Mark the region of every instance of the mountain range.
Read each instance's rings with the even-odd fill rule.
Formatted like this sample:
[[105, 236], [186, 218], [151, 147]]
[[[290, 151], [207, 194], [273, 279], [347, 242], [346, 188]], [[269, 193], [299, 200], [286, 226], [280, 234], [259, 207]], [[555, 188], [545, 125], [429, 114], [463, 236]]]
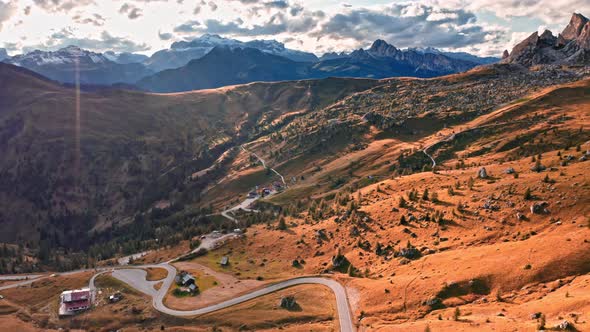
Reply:
[[116, 83], [133, 83], [145, 76], [154, 73], [140, 63], [120, 63], [110, 60], [119, 57], [108, 56], [110, 55], [92, 52], [75, 46], [71, 46], [55, 51], [46, 52], [37, 50], [29, 53], [12, 57], [4, 60], [4, 62], [26, 68], [54, 80], [65, 83], [75, 83], [76, 78], [77, 67], [81, 84], [102, 85], [110, 85]]
[[[21, 66], [63, 83], [75, 83], [76, 60], [79, 64], [80, 82], [85, 85], [135, 84], [144, 89], [162, 92], [168, 92], [217, 87], [222, 85], [245, 83], [261, 80], [272, 81], [329, 77], [352, 77], [381, 78], [395, 76], [433, 77], [467, 70], [481, 64], [493, 62], [496, 58], [481, 58], [463, 53], [443, 52], [432, 48], [400, 50], [382, 40], [377, 40], [368, 50], [360, 49], [351, 52], [329, 53], [319, 58], [311, 53], [286, 48], [284, 44], [273, 40], [256, 40], [244, 42], [215, 35], [207, 34], [193, 40], [176, 42], [168, 49], [157, 51], [150, 57], [141, 54], [108, 52], [98, 53], [71, 46], [54, 51], [34, 51], [29, 53], [6, 58], [4, 62]], [[287, 65], [291, 68], [278, 68]]]
[[[461, 52], [445, 52], [432, 48], [418, 48], [400, 49], [378, 38], [368, 49], [358, 49], [351, 52], [328, 53], [319, 58], [311, 53], [286, 48], [284, 44], [273, 40], [257, 40], [246, 42], [210, 34], [206, 34], [196, 39], [172, 43], [170, 48], [156, 52], [150, 57], [141, 54], [108, 52], [98, 53], [71, 46], [55, 51], [46, 52], [37, 50], [26, 54], [5, 58], [4, 62], [24, 67], [54, 80], [64, 83], [74, 83], [78, 68], [80, 81], [83, 85], [111, 85], [120, 83], [136, 86], [147, 91], [162, 92], [174, 92], [202, 89], [260, 81], [277, 81], [336, 77], [381, 78], [406, 76], [426, 78], [467, 71], [471, 68], [496, 62], [498, 59], [492, 57], [484, 58]], [[514, 47], [511, 53], [504, 52], [502, 62], [527, 66], [542, 64], [564, 64], [568, 65], [585, 64], [590, 61], [590, 21], [581, 14], [574, 14], [566, 28], [556, 37], [548, 30], [540, 34], [536, 32]], [[0, 50], [0, 59], [7, 56], [5, 50]]]
[[206, 34], [191, 41], [184, 41], [174, 42], [169, 49], [160, 50], [153, 54], [145, 63], [147, 67], [155, 71], [159, 71], [182, 67], [192, 60], [200, 58], [204, 56], [217, 46], [225, 46], [229, 48], [254, 48], [266, 53], [284, 57], [291, 60], [301, 62], [314, 62], [319, 60], [314, 54], [306, 52], [294, 50], [286, 48], [284, 44], [273, 40], [255, 40], [247, 42], [222, 37], [218, 35], [210, 34]]
[[136, 84], [142, 89], [159, 92], [186, 91], [259, 81], [276, 81], [333, 77], [349, 77], [380, 78], [404, 76], [423, 77], [432, 77], [465, 71], [480, 64], [474, 62], [451, 58], [443, 54], [425, 53], [412, 50], [401, 50], [381, 40], [376, 40], [368, 50], [359, 49], [350, 53], [324, 57], [316, 62], [298, 62], [288, 58], [267, 53], [256, 48], [240, 47], [218, 46], [201, 58], [191, 61], [184, 67], [162, 71], [141, 80]]

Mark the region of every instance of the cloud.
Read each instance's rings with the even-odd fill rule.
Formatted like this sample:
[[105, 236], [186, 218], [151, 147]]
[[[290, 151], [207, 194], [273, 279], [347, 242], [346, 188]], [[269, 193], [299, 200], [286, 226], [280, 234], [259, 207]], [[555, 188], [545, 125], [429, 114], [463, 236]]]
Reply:
[[215, 19], [207, 19], [202, 24], [197, 21], [190, 21], [178, 26], [174, 28], [174, 32], [191, 33], [201, 33], [226, 34], [240, 36], [269, 36], [284, 33], [291, 33], [295, 34], [311, 32], [318, 25], [319, 21], [323, 16], [324, 12], [307, 12], [296, 17], [291, 17], [281, 12], [271, 15], [266, 22], [259, 24], [248, 25], [240, 18], [228, 22]]
[[83, 24], [91, 24], [98, 27], [104, 25], [105, 23], [105, 18], [98, 14], [94, 14], [90, 17], [82, 17], [82, 15], [78, 14], [72, 17], [72, 18], [76, 23]]
[[0, 1], [0, 31], [2, 30], [2, 26], [4, 22], [8, 21], [16, 12], [17, 8], [15, 3], [11, 1], [10, 2], [6, 2]]
[[448, 6], [460, 7], [469, 10], [476, 11], [485, 10], [494, 13], [496, 16], [507, 19], [518, 17], [535, 17], [540, 19], [547, 24], [553, 24], [566, 25], [574, 10], [581, 13], [590, 13], [590, 1], [586, 0], [562, 0], [558, 1], [552, 0], [454, 0], [448, 1]]
[[202, 31], [201, 27], [200, 29], [201, 24], [199, 21], [193, 20], [191, 21], [185, 22], [185, 23], [175, 27], [173, 30], [174, 32], [183, 33], [192, 33], [200, 31]]
[[67, 12], [74, 8], [79, 7], [88, 6], [86, 5], [94, 4], [94, 0], [33, 0], [34, 4], [47, 11], [52, 12]]
[[23, 10], [24, 13], [27, 17], [30, 14], [31, 10], [31, 6], [26, 6]]
[[171, 33], [163, 33], [159, 31], [158, 32], [158, 36], [160, 40], [169, 40], [173, 38], [173, 34]]
[[272, 1], [264, 3], [264, 6], [268, 8], [275, 8], [284, 9], [289, 8], [289, 5], [287, 1], [281, 0], [275, 0], [277, 1]]
[[216, 3], [212, 1], [210, 1], [209, 0], [208, 5], [213, 12], [217, 10], [218, 7]]
[[368, 8], [351, 9], [331, 17], [310, 35], [321, 40], [329, 39], [337, 41], [347, 39], [354, 40], [360, 45], [364, 45], [378, 38], [388, 41], [399, 47], [422, 47], [429, 46], [443, 48], [457, 48], [486, 43], [503, 37], [503, 31], [486, 27], [477, 23], [477, 19], [473, 13], [460, 9], [453, 10], [443, 9], [416, 3], [407, 3], [405, 4], [395, 4], [378, 8], [366, 9]]
[[141, 16], [142, 16], [142, 10], [139, 8], [133, 5], [128, 3], [124, 3], [119, 9], [119, 13], [127, 15], [129, 19], [133, 20]]
[[114, 36], [105, 30], [103, 30], [98, 38], [94, 38], [90, 37], [86, 38], [80, 38], [75, 36], [73, 29], [69, 28], [65, 28], [52, 34], [45, 43], [22, 48], [24, 52], [29, 52], [36, 49], [41, 49], [54, 50], [73, 45], [79, 46], [81, 48], [101, 52], [109, 50], [117, 52], [137, 52], [146, 51], [151, 48], [145, 43], [137, 43], [130, 39], [122, 37]]

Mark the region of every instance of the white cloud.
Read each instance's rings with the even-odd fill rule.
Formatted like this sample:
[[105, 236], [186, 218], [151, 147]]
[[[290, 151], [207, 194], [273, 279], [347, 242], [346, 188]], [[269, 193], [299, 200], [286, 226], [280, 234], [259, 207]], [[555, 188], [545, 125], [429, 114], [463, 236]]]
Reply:
[[[566, 25], [573, 11], [590, 14], [590, 0], [438, 0], [402, 1], [392, 0], [387, 4], [366, 6], [367, 0], [328, 1], [312, 0], [196, 0], [190, 1], [162, 0], [0, 0], [0, 40], [11, 47], [11, 53], [17, 48], [50, 46], [47, 38], [65, 28], [71, 28], [71, 41], [79, 40], [87, 45], [89, 41], [98, 42], [101, 47], [109, 44], [102, 42], [103, 30], [111, 36], [130, 36], [125, 39], [133, 43], [116, 43], [118, 48], [128, 45], [131, 50], [156, 50], [167, 47], [174, 41], [193, 38], [203, 33], [216, 33], [245, 40], [258, 39], [274, 39], [286, 41], [287, 46], [317, 53], [334, 50], [339, 51], [368, 46], [374, 39], [381, 38], [399, 47], [432, 46], [450, 50], [461, 50], [486, 55], [498, 55], [506, 48], [511, 48], [516, 39], [525, 32], [527, 36], [538, 28], [541, 23], [555, 30]], [[483, 19], [485, 12], [496, 19]], [[512, 24], [520, 21], [517, 30]]]
[[3, 23], [7, 21], [16, 13], [17, 9], [16, 3], [11, 1], [7, 2], [0, 1], [0, 31], [2, 30], [3, 24]]

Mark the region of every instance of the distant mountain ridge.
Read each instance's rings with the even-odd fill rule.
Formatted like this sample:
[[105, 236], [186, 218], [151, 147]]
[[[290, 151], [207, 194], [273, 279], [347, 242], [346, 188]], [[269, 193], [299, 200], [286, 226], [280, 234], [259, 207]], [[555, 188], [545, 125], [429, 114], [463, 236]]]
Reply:
[[461, 60], [468, 61], [480, 64], [489, 64], [494, 63], [500, 61], [500, 58], [496, 57], [482, 57], [474, 55], [469, 53], [463, 52], [452, 52], [442, 51], [438, 49], [430, 47], [424, 48], [407, 48], [410, 50], [420, 53], [424, 53], [441, 54], [446, 56], [450, 58]]
[[541, 34], [535, 32], [514, 47], [510, 53], [504, 52], [502, 63], [517, 63], [526, 66], [530, 66], [544, 64], [590, 65], [590, 20], [581, 14], [574, 13], [569, 23], [566, 27], [556, 38], [551, 31], [546, 30]]
[[218, 46], [226, 46], [231, 48], [244, 47], [254, 48], [266, 53], [274, 55], [282, 56], [291, 60], [301, 62], [313, 62], [319, 59], [312, 53], [305, 52], [286, 48], [284, 44], [274, 40], [256, 40], [245, 42], [233, 39], [226, 38], [213, 34], [207, 34], [190, 41], [184, 41], [174, 42], [169, 49], [161, 50], [153, 54], [145, 63], [147, 67], [155, 71], [161, 71], [167, 69], [178, 68], [188, 64], [189, 61], [203, 57], [213, 49]]
[[113, 61], [103, 54], [84, 50], [76, 46], [69, 46], [55, 51], [41, 51], [37, 50], [29, 53], [12, 57], [4, 60], [4, 62], [26, 68], [45, 76], [53, 80], [65, 83], [75, 83], [76, 77], [76, 70], [79, 70], [80, 84], [88, 84], [109, 85], [117, 83], [134, 83], [141, 78], [152, 73], [140, 63], [118, 63]]
[[211, 88], [260, 81], [271, 81], [294, 80], [311, 77], [308, 63], [298, 62], [279, 56], [267, 53], [254, 48], [237, 48], [226, 46], [217, 46], [203, 57], [191, 61], [185, 66], [179, 68], [166, 70], [140, 80], [137, 84], [140, 88], [160, 92], [172, 92]]
[[451, 58], [442, 54], [422, 53], [411, 50], [401, 50], [382, 40], [376, 40], [368, 50], [360, 49], [348, 54], [334, 54], [327, 56], [316, 62], [299, 62], [283, 57], [267, 53], [255, 48], [244, 47], [244, 48], [225, 45], [216, 47], [210, 53], [199, 59], [193, 60], [185, 66], [160, 72], [140, 80], [137, 84], [140, 88], [158, 92], [171, 92], [210, 88], [259, 81], [276, 81], [333, 77], [381, 78], [401, 76], [431, 77], [465, 71], [475, 67], [478, 63]]
[[[399, 49], [379, 38], [367, 49], [358, 49], [351, 52], [328, 53], [319, 58], [315, 54], [286, 48], [284, 44], [274, 40], [256, 40], [244, 42], [211, 34], [206, 34], [193, 40], [173, 42], [169, 49], [157, 51], [150, 57], [141, 54], [108, 52], [98, 53], [71, 46], [54, 51], [36, 51], [7, 58], [3, 62], [21, 66], [63, 83], [72, 84], [75, 80], [76, 60], [80, 71], [80, 83], [89, 86], [109, 85], [128, 86], [138, 83], [141, 88], [155, 91], [166, 92], [218, 87], [222, 84], [234, 84], [247, 83], [258, 80], [269, 81], [334, 77], [381, 78], [400, 76], [431, 77], [466, 71], [478, 65], [495, 62], [497, 58], [482, 58], [466, 53], [445, 52], [432, 48], [421, 48]], [[218, 56], [227, 63], [221, 64], [219, 59], [209, 58], [194, 65], [189, 64], [205, 57], [215, 49]], [[205, 62], [215, 68], [223, 68], [222, 74], [217, 74], [204, 67]], [[275, 67], [286, 65], [293, 66], [293, 71]], [[258, 72], [262, 67], [274, 73]], [[174, 74], [166, 71], [178, 68]], [[281, 60], [263, 55], [269, 55], [282, 58]], [[250, 48], [259, 52], [244, 51]], [[247, 59], [238, 59], [243, 54]]]
[[7, 53], [6, 49], [2, 48], [0, 48], [0, 61], [2, 61], [7, 58], [9, 57]]

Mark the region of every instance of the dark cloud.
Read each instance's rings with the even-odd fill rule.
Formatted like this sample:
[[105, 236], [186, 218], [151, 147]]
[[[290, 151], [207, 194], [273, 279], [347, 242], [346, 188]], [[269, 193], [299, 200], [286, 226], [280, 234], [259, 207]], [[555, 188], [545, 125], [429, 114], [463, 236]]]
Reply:
[[26, 6], [23, 11], [26, 16], [28, 16], [30, 14], [31, 10], [31, 6]]
[[326, 38], [335, 40], [344, 39], [353, 39], [357, 41], [366, 43], [379, 38], [386, 40], [399, 47], [421, 47], [426, 46], [456, 48], [487, 42], [490, 37], [500, 38], [502, 31], [487, 31], [482, 25], [477, 25], [475, 14], [460, 9], [456, 10], [448, 10], [435, 8], [430, 6], [415, 4], [394, 4], [381, 10], [359, 9], [350, 10], [345, 13], [336, 14], [310, 35], [319, 39]]
[[218, 7], [216, 3], [212, 1], [209, 1], [208, 4], [209, 8], [210, 6], [211, 11], [216, 11]]
[[174, 32], [183, 33], [192, 33], [200, 31], [202, 31], [201, 27], [201, 23], [195, 20], [191, 21], [189, 21], [174, 28], [173, 30]]
[[264, 6], [268, 8], [275, 8], [284, 9], [289, 8], [289, 5], [287, 1], [281, 0], [275, 0], [277, 1], [272, 1], [264, 3]]
[[29, 52], [36, 49], [41, 49], [54, 50], [72, 45], [78, 46], [81, 48], [101, 52], [109, 50], [117, 52], [137, 52], [146, 51], [151, 48], [145, 43], [137, 43], [127, 38], [114, 36], [105, 30], [101, 33], [99, 38], [82, 38], [76, 37], [71, 29], [66, 28], [52, 34], [46, 43], [42, 44], [25, 47], [23, 49], [24, 52]]
[[94, 14], [90, 17], [83, 17], [82, 15], [78, 14], [72, 17], [72, 18], [76, 23], [83, 24], [91, 24], [98, 27], [103, 26], [105, 22], [105, 18], [98, 14]]
[[173, 38], [173, 34], [171, 33], [163, 33], [159, 31], [158, 34], [160, 40], [169, 40]]
[[201, 23], [197, 21], [190, 21], [178, 26], [174, 28], [174, 32], [191, 33], [195, 33], [228, 34], [240, 36], [244, 36], [273, 35], [283, 33], [306, 33], [311, 31], [318, 26], [319, 20], [322, 13], [315, 13], [305, 12], [305, 15], [300, 15], [296, 17], [291, 17], [281, 12], [272, 15], [264, 24], [256, 24], [252, 26], [245, 26], [243, 20], [239, 18], [233, 21], [225, 22], [214, 19], [209, 19]]
[[54, 12], [62, 11], [67, 12], [74, 8], [86, 6], [94, 3], [94, 0], [33, 0], [34, 4], [42, 8], [47, 11]]
[[133, 5], [128, 3], [124, 3], [119, 9], [119, 13], [127, 15], [129, 19], [135, 19], [141, 16], [142, 16], [142, 10], [139, 8]]

